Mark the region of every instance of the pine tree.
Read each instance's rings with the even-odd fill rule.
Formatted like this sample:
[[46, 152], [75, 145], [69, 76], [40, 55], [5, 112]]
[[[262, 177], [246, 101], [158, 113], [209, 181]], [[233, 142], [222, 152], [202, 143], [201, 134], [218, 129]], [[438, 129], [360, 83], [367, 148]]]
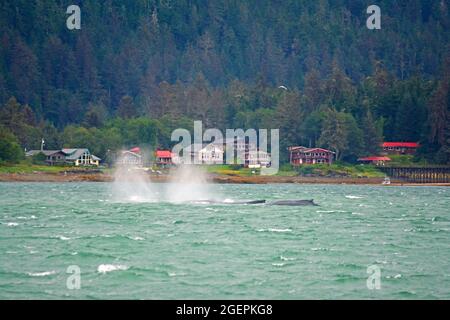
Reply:
[[0, 164], [4, 162], [15, 163], [19, 161], [23, 156], [23, 152], [19, 144], [17, 137], [12, 133], [4, 127], [0, 126]]
[[348, 142], [349, 134], [348, 126], [347, 124], [344, 113], [338, 112], [334, 109], [328, 109], [325, 114], [325, 118], [323, 122], [321, 135], [318, 142], [321, 147], [331, 148], [336, 154], [336, 159], [341, 161], [343, 156], [349, 147], [349, 140]]
[[132, 97], [128, 96], [123, 96], [119, 103], [119, 105], [117, 111], [118, 116], [122, 118], [127, 119], [132, 118], [137, 116], [137, 113], [135, 105]]
[[362, 122], [362, 129], [364, 138], [365, 152], [366, 155], [378, 155], [381, 150], [382, 139], [382, 135], [381, 135], [373, 118], [371, 111], [367, 110], [366, 114]]
[[11, 66], [10, 64], [11, 75], [15, 90], [15, 96], [22, 102], [36, 105], [40, 91], [40, 76], [38, 60], [32, 50], [24, 43], [22, 39], [18, 37], [13, 46], [11, 54]]

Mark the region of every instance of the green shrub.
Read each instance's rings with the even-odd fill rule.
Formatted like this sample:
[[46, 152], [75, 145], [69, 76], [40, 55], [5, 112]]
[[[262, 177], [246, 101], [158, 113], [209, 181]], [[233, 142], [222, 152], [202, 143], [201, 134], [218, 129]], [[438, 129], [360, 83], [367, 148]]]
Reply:
[[18, 163], [23, 157], [23, 152], [19, 144], [17, 137], [9, 131], [4, 128], [0, 127], [0, 162], [9, 163]]
[[238, 171], [238, 170], [242, 169], [242, 165], [236, 164], [231, 164], [229, 167], [229, 169]]
[[33, 155], [31, 159], [32, 164], [38, 164], [40, 165], [45, 164], [46, 157], [44, 153], [40, 152], [40, 153]]

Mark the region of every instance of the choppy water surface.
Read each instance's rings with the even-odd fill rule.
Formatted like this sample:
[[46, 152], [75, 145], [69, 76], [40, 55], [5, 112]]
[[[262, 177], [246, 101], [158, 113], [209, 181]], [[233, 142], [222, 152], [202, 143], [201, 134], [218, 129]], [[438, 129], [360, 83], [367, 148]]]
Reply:
[[[343, 299], [347, 298], [414, 299], [450, 299], [450, 236], [449, 189], [442, 187], [325, 186], [321, 185], [212, 185], [207, 188], [225, 199], [315, 199], [319, 207], [275, 207], [264, 205], [178, 204], [166, 202], [118, 202], [113, 199], [110, 183], [0, 183], [0, 299], [73, 299], [83, 298], [94, 299], [212, 299], [216, 298], [235, 299], [255, 298], [260, 299]], [[381, 290], [367, 290], [367, 267], [376, 264], [381, 270]], [[81, 289], [69, 290], [65, 284], [69, 275], [66, 271], [70, 265], [78, 265], [81, 271]], [[156, 184], [156, 189], [169, 187]]]

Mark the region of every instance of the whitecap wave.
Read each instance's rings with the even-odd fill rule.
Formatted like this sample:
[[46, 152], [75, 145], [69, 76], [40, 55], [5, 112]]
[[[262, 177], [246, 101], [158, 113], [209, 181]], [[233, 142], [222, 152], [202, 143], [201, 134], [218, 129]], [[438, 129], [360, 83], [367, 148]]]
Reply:
[[20, 225], [19, 224], [15, 222], [10, 222], [5, 224], [8, 225], [6, 226], [13, 227]]
[[344, 196], [349, 199], [361, 199], [364, 197], [359, 196], [349, 195]]
[[138, 236], [129, 236], [127, 237], [131, 240], [138, 241], [143, 241], [146, 240], [142, 237]]
[[98, 266], [97, 271], [97, 272], [105, 274], [105, 273], [115, 271], [120, 271], [127, 270], [128, 268], [128, 266], [122, 265], [102, 264]]
[[20, 220], [26, 220], [37, 219], [36, 216], [32, 215], [28, 217], [26, 216], [18, 216], [17, 219]]
[[56, 271], [52, 270], [52, 271], [39, 272], [33, 273], [26, 273], [30, 276], [35, 277], [42, 277], [51, 275], [56, 274]]
[[273, 266], [280, 267], [282, 267], [286, 264], [282, 263], [272, 263]]
[[314, 247], [316, 248], [311, 248], [311, 251], [330, 251], [330, 249], [326, 248], [318, 247]]
[[270, 228], [266, 229], [258, 229], [258, 232], [268, 232], [281, 233], [285, 233], [292, 232], [292, 229], [287, 229], [289, 228], [283, 229], [273, 228]]
[[297, 260], [295, 258], [291, 258], [282, 256], [280, 256], [280, 259], [283, 261], [292, 261]]

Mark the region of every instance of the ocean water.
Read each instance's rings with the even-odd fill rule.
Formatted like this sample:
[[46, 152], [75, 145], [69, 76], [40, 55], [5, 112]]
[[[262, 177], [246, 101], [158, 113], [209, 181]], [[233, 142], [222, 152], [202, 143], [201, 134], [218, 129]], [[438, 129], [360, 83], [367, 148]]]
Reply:
[[[109, 183], [0, 183], [0, 299], [351, 299], [450, 299], [450, 189], [443, 187], [408, 187], [320, 185], [209, 185], [207, 190], [223, 199], [315, 199], [319, 207], [280, 207], [264, 205], [187, 204], [164, 202], [150, 202], [116, 201]], [[370, 290], [367, 285], [369, 265], [379, 269], [380, 290]], [[73, 289], [67, 286], [70, 265], [80, 269], [80, 287]], [[170, 189], [170, 185], [152, 185], [153, 189]]]

